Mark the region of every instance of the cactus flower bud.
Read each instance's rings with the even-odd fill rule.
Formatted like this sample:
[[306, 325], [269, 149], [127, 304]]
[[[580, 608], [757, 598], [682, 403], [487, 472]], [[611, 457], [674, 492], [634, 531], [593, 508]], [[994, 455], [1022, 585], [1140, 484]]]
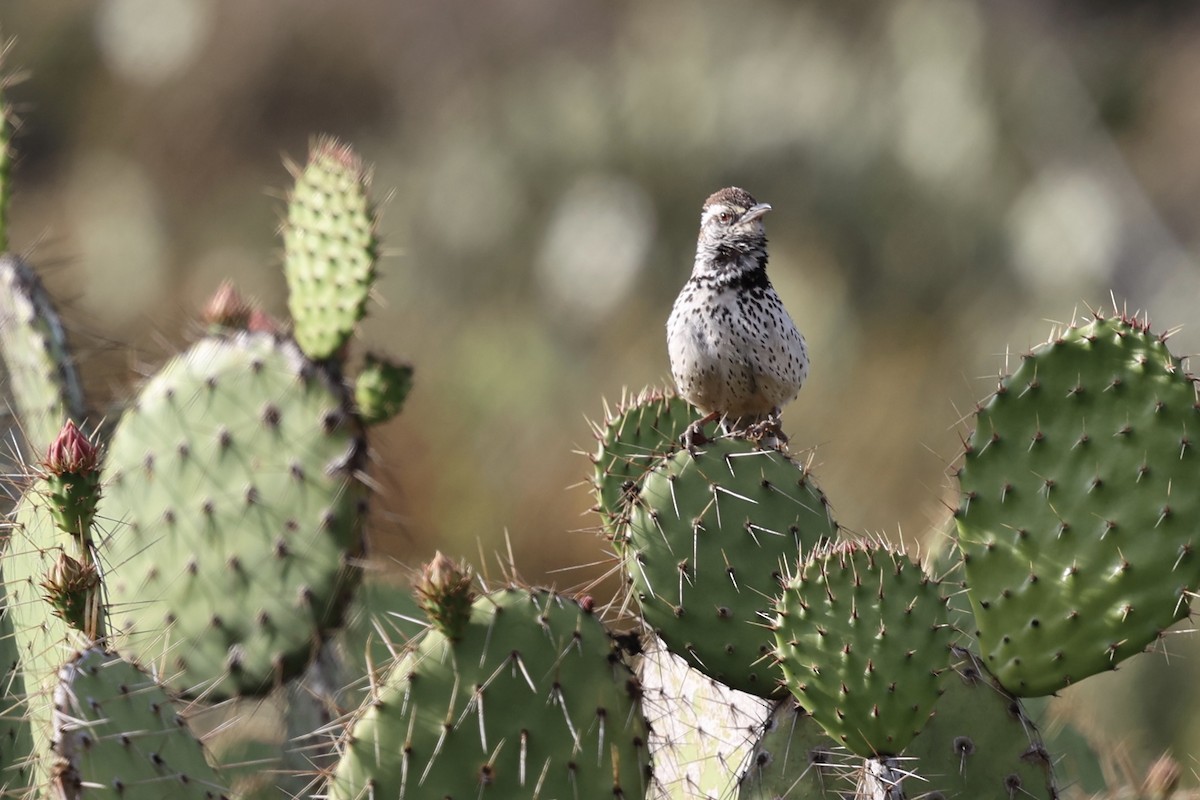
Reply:
[[77, 475], [96, 471], [98, 462], [98, 452], [96, 447], [78, 428], [73, 420], [67, 420], [57, 437], [48, 449], [44, 464], [45, 468], [54, 475], [61, 476], [69, 473]]
[[230, 280], [224, 280], [208, 301], [202, 312], [202, 320], [212, 327], [222, 329], [245, 329], [250, 321], [253, 307], [244, 299]]
[[100, 577], [94, 565], [86, 561], [82, 562], [61, 551], [59, 556], [40, 585], [46, 593], [46, 598], [53, 608], [53, 613], [92, 639], [97, 638], [100, 614], [99, 591]]
[[100, 496], [99, 456], [97, 447], [79, 429], [73, 421], [68, 420], [48, 450], [43, 465], [45, 472], [42, 477], [52, 516], [60, 530], [85, 540], [90, 539], [90, 528]]
[[470, 569], [464, 564], [458, 564], [438, 551], [433, 559], [424, 567], [415, 587], [419, 603], [433, 624], [451, 640], [457, 640], [471, 613], [471, 605], [475, 597], [470, 587], [472, 579]]

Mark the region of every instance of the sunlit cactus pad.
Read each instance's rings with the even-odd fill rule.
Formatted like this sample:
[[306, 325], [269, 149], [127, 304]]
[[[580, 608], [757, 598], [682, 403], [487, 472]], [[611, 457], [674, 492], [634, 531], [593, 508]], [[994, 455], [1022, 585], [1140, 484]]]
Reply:
[[[57, 681], [57, 670], [78, 650], [91, 644], [81, 632], [53, 613], [42, 584], [46, 580], [60, 555], [80, 556], [78, 538], [61, 531], [55, 524], [47, 498], [34, 486], [24, 493], [14, 513], [1, 559], [6, 597], [5, 623], [12, 626], [14, 646], [21, 659], [21, 677], [28, 696], [17, 713], [22, 714], [30, 729], [35, 750], [44, 753], [49, 745], [53, 687]], [[43, 760], [37, 760], [36, 770], [44, 772], [50, 766]], [[43, 782], [48, 778], [42, 773], [36, 780]]]
[[219, 775], [207, 762], [201, 744], [188, 729], [171, 699], [154, 680], [118, 657], [95, 647], [79, 654], [61, 669], [55, 697], [54, 733], [55, 781], [63, 798], [129, 800], [169, 798], [180, 800], [217, 800], [228, 796]]
[[117, 649], [125, 656], [158, 673], [177, 691], [221, 697], [267, 690], [303, 668], [327, 630], [338, 623], [345, 600], [359, 573], [349, 563], [361, 553], [362, 493], [354, 475], [364, 452], [360, 426], [350, 414], [344, 392], [292, 345], [265, 333], [206, 338], [167, 364], [144, 388], [113, 434], [104, 471], [106, 497], [100, 511], [112, 527], [101, 549]]
[[0, 797], [20, 794], [28, 786], [32, 767], [30, 759], [33, 746], [31, 731], [31, 722], [24, 703], [26, 688], [12, 622], [12, 610], [9, 606], [4, 587], [0, 581]]
[[978, 413], [959, 476], [963, 496], [957, 516], [959, 539], [983, 660], [1006, 688], [1021, 696], [1050, 694], [1139, 652], [1188, 611], [1187, 594], [1200, 584], [1200, 451], [1200, 420], [1193, 380], [1144, 321], [1124, 318], [1097, 319], [1069, 328], [1032, 352]]
[[780, 592], [782, 576], [813, 549], [836, 538], [837, 532], [826, 499], [808, 471], [779, 451], [758, 449], [754, 442], [726, 437], [659, 461], [645, 477], [632, 509], [623, 548], [626, 573], [638, 600], [645, 621], [673, 651], [696, 668], [731, 687], [766, 697], [779, 693], [779, 674], [770, 656], [772, 638], [768, 623], [772, 599]]
[[547, 591], [507, 588], [476, 599], [468, 624], [455, 642], [433, 628], [402, 657], [353, 723], [328, 791], [333, 800], [374, 797], [395, 800], [508, 800], [512, 798], [569, 798], [573, 800], [643, 799], [648, 785], [646, 725], [637, 704], [637, 683], [618, 659], [613, 643], [597, 619], [573, 600]]
[[942, 675], [949, 667], [953, 633], [940, 587], [906, 556], [881, 543], [847, 541], [832, 545], [810, 556], [787, 583], [779, 602], [775, 626], [776, 654], [790, 692], [836, 742], [865, 758], [899, 755], [924, 726], [942, 690]]
[[678, 450], [680, 437], [691, 423], [700, 417], [692, 406], [673, 392], [647, 389], [636, 395], [624, 397], [614, 410], [607, 410], [603, 424], [593, 424], [599, 447], [592, 457], [595, 467], [593, 485], [597, 509], [601, 515], [605, 532], [611, 536], [615, 534], [621, 522], [627, 519], [631, 502], [635, 498], [640, 480], [658, 458]]
[[6, 393], [18, 418], [21, 436], [28, 445], [27, 458], [40, 458], [67, 418], [80, 419], [84, 412], [84, 397], [75, 367], [67, 348], [66, 335], [60, 318], [35, 272], [23, 259], [11, 254], [2, 254], [0, 258], [0, 355], [8, 374]]
[[288, 305], [295, 324], [295, 338], [305, 353], [317, 361], [334, 357], [364, 316], [366, 303], [374, 279], [378, 245], [375, 213], [367, 194], [369, 176], [360, 158], [351, 147], [329, 138], [320, 138], [312, 144], [307, 163], [297, 175], [289, 200], [287, 221], [283, 231], [285, 251], [285, 270], [289, 291]]

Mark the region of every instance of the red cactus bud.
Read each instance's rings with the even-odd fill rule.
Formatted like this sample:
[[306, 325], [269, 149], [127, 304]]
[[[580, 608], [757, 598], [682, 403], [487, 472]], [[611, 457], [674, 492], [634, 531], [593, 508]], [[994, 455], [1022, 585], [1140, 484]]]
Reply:
[[67, 474], [82, 474], [96, 471], [98, 462], [98, 452], [96, 446], [78, 428], [72, 420], [68, 420], [55, 440], [48, 449], [44, 464], [45, 468], [53, 475], [60, 476]]
[[281, 334], [283, 326], [268, 313], [258, 308], [253, 308], [250, 312], [247, 324], [246, 329], [251, 332], [269, 333], [275, 335]]
[[234, 329], [244, 329], [249, 322], [252, 312], [252, 306], [245, 301], [230, 280], [224, 280], [206, 304], [202, 313], [202, 318], [207, 324]]

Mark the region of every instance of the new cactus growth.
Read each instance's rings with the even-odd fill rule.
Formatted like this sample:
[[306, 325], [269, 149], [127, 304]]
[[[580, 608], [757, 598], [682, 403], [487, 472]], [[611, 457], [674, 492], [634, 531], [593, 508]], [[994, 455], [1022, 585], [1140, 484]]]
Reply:
[[369, 175], [359, 156], [347, 145], [323, 136], [312, 144], [306, 165], [296, 173], [296, 183], [289, 198], [287, 222], [284, 229], [284, 262], [289, 291], [288, 306], [294, 321], [296, 342], [309, 357], [320, 362], [336, 356], [365, 314], [365, 307], [375, 275], [378, 248], [375, 211], [367, 195]]
[[92, 524], [101, 494], [98, 451], [95, 445], [78, 428], [72, 420], [67, 420], [59, 434], [49, 448], [42, 464], [44, 471], [42, 488], [46, 494], [51, 512], [59, 529], [79, 538], [85, 543], [90, 541]]
[[169, 363], [148, 382], [114, 431], [103, 473], [107, 494], [102, 511], [115, 525], [101, 548], [119, 652], [137, 663], [158, 668], [166, 682], [178, 691], [220, 697], [265, 691], [301, 671], [328, 630], [339, 623], [343, 604], [359, 575], [352, 563], [362, 552], [362, 491], [354, 475], [364, 453], [361, 431], [341, 388], [290, 344], [266, 334], [244, 333], [204, 339]]
[[946, 603], [938, 585], [905, 556], [880, 543], [849, 541], [831, 545], [809, 556], [788, 581], [780, 599], [774, 627], [777, 659], [792, 694], [835, 741], [858, 755], [869, 758], [899, 755], [924, 726], [943, 687], [942, 674], [946, 671], [954, 633], [948, 623]]
[[759, 450], [752, 442], [726, 437], [692, 451], [684, 450], [658, 462], [643, 479], [640, 493], [632, 509], [624, 546], [625, 570], [635, 592], [646, 624], [659, 634], [670, 649], [698, 669], [736, 689], [768, 697], [778, 692], [780, 676], [770, 656], [771, 635], [766, 622], [772, 598], [780, 592], [782, 573], [811, 551], [832, 540], [838, 532], [825, 498], [808, 471], [777, 450]]
[[644, 797], [648, 783], [645, 723], [637, 703], [637, 683], [618, 658], [613, 642], [597, 619], [575, 601], [548, 591], [509, 587], [478, 598], [456, 640], [433, 628], [408, 649], [352, 722], [342, 757], [329, 783], [329, 797], [340, 800], [370, 796], [407, 800], [435, 797], [462, 800], [481, 798], [571, 798], [577, 800]]
[[398, 362], [369, 352], [365, 358], [363, 366], [355, 381], [354, 387], [355, 403], [359, 416], [366, 425], [381, 424], [396, 416], [402, 409], [413, 382], [413, 368], [407, 364]]
[[1200, 584], [1200, 494], [1186, 487], [1200, 486], [1200, 454], [1196, 438], [1200, 423], [1193, 380], [1145, 322], [1131, 318], [1098, 318], [1067, 329], [1030, 353], [979, 412], [959, 475], [963, 498], [956, 517], [969, 594], [985, 663], [1008, 690], [1023, 697], [1047, 694], [1116, 664], [1143, 649], [1189, 610], [1187, 595]]

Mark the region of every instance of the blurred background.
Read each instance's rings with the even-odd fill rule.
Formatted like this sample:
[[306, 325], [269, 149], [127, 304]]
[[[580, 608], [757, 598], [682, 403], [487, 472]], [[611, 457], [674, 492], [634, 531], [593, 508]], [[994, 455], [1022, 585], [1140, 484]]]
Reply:
[[[412, 359], [418, 383], [404, 414], [374, 440], [374, 473], [380, 486], [371, 533], [377, 551], [413, 565], [440, 549], [478, 561], [508, 547], [525, 578], [572, 588], [608, 570], [588, 509], [592, 420], [630, 389], [669, 381], [663, 323], [691, 265], [701, 201], [716, 188], [736, 183], [770, 204], [771, 278], [808, 339], [814, 362], [809, 384], [783, 417], [794, 448], [806, 452], [844, 527], [915, 542], [942, 538], [954, 493], [946, 474], [974, 403], [989, 393], [1007, 358], [1047, 338], [1051, 325], [1111, 304], [1148, 312], [1157, 329], [1182, 326], [1174, 350], [1185, 355], [1200, 347], [1200, 146], [1200, 8], [1189, 2], [1095, 3], [944, 0], [725, 3], [699, 2], [290, 0], [287, 4], [228, 0], [4, 1], [0, 19], [19, 122], [12, 243], [31, 256], [64, 306], [93, 396], [120, 401], [136, 380], [196, 334], [195, 312], [225, 275], [280, 316], [285, 310], [277, 231], [289, 178], [282, 159], [301, 160], [314, 133], [347, 138], [373, 165], [387, 259], [361, 344]], [[1180, 682], [1155, 678], [1154, 726], [1129, 737], [1131, 760], [1200, 735]], [[1142, 657], [1125, 673], [1158, 669], [1162, 658]]]

